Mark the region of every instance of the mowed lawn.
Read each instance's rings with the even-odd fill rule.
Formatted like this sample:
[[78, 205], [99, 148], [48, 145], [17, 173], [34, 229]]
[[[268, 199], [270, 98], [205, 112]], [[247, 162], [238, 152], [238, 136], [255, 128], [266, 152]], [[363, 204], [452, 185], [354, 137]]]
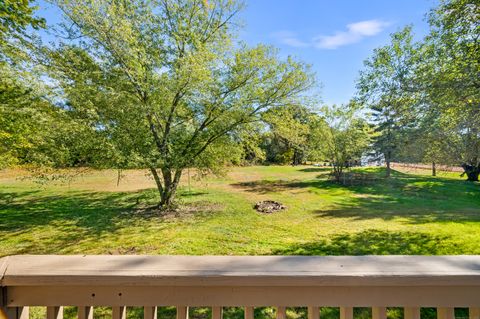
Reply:
[[[137, 170], [123, 172], [124, 177], [117, 186], [117, 171], [91, 171], [69, 183], [49, 183], [41, 185], [20, 177], [24, 172], [8, 170], [0, 172], [0, 256], [16, 254], [113, 254], [270, 255], [274, 254], [297, 255], [434, 254], [480, 254], [480, 184], [465, 182], [457, 173], [444, 173], [437, 177], [428, 176], [429, 172], [395, 171], [391, 179], [383, 179], [383, 168], [362, 168], [357, 171], [370, 175], [372, 179], [355, 186], [342, 186], [327, 180], [328, 169], [309, 166], [255, 166], [232, 168], [223, 176], [196, 180], [192, 172], [189, 187], [187, 173], [183, 179], [179, 199], [180, 205], [178, 211], [162, 215], [150, 208], [158, 200], [154, 182], [146, 176], [146, 172]], [[267, 199], [277, 200], [288, 206], [287, 210], [271, 214], [261, 214], [252, 209], [255, 202]]]

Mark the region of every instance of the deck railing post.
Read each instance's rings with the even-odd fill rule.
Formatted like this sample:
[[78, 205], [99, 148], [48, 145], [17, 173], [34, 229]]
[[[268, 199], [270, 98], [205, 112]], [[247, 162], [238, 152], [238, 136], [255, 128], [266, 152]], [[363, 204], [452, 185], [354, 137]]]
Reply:
[[124, 306], [116, 306], [112, 307], [112, 319], [126, 319], [126, 307]]
[[47, 319], [63, 319], [63, 307], [61, 306], [48, 306], [47, 309]]
[[223, 307], [215, 306], [216, 307], [212, 307], [212, 319], [222, 319], [223, 313]]
[[438, 308], [437, 309], [437, 319], [455, 319], [454, 310], [454, 308], [450, 307], [440, 307]]
[[405, 307], [404, 310], [404, 319], [420, 319], [420, 308], [418, 307]]
[[176, 310], [177, 308], [176, 319], [187, 319], [189, 318], [189, 314], [188, 307], [186, 306], [178, 306], [177, 305]]
[[244, 308], [244, 319], [254, 319], [254, 307], [248, 306]]
[[78, 309], [78, 319], [93, 319], [93, 307], [89, 306], [79, 306]]
[[309, 307], [308, 308], [308, 319], [320, 319], [319, 308], [320, 307], [315, 306], [311, 306]]
[[353, 307], [340, 307], [340, 319], [353, 319]]
[[144, 319], [157, 319], [157, 307], [146, 307], [148, 306], [144, 307]]
[[372, 307], [372, 319], [385, 319], [387, 318], [386, 311], [386, 307]]
[[470, 307], [469, 310], [469, 319], [480, 319], [480, 307]]
[[276, 319], [286, 319], [286, 307], [282, 306], [278, 306], [277, 308]]

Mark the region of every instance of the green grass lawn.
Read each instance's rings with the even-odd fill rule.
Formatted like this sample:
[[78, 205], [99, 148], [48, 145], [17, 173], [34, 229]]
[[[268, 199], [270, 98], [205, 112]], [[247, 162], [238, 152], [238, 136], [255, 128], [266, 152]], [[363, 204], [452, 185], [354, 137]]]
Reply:
[[[327, 180], [328, 169], [309, 166], [258, 166], [254, 167], [232, 168], [224, 177], [212, 177], [198, 181], [192, 178], [190, 189], [185, 175], [179, 196], [180, 210], [162, 216], [148, 208], [158, 200], [154, 184], [142, 171], [127, 171], [117, 187], [115, 171], [93, 171], [67, 184], [51, 184], [41, 185], [19, 178], [15, 171], [0, 172], [0, 256], [19, 254], [172, 254], [270, 255], [274, 254], [297, 255], [434, 254], [480, 254], [480, 185], [464, 181], [455, 172], [436, 177], [428, 176], [428, 172], [395, 172], [390, 180], [384, 180], [382, 168], [359, 169], [363, 173], [370, 174], [377, 179], [355, 186], [342, 186]], [[288, 206], [287, 210], [272, 214], [260, 214], [253, 209], [254, 202], [265, 199], [278, 200]]]

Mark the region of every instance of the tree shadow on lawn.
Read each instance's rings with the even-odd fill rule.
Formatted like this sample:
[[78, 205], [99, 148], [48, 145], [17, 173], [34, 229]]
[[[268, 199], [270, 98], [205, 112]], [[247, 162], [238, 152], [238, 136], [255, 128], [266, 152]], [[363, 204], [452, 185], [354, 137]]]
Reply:
[[328, 239], [321, 239], [314, 241], [303, 243], [296, 243], [284, 248], [273, 251], [273, 255], [427, 255], [450, 254], [458, 254], [462, 253], [461, 247], [457, 247], [449, 241], [450, 237], [423, 233], [409, 232], [391, 232], [376, 230], [367, 230], [362, 232], [351, 234], [340, 234]]
[[332, 167], [311, 167], [307, 168], [300, 169], [297, 171], [304, 172], [308, 172], [306, 173], [315, 172], [327, 172], [332, 170]]
[[133, 198], [141, 196], [143, 194], [135, 193], [111, 193], [89, 192], [70, 192], [66, 194], [56, 195], [47, 195], [43, 194], [39, 191], [20, 191], [16, 192], [0, 192], [0, 231], [21, 231], [28, 232], [30, 228], [38, 226], [43, 226], [53, 222], [70, 222], [74, 221], [77, 226], [85, 228], [90, 232], [95, 234], [105, 231], [113, 231], [115, 226], [114, 221], [122, 216], [121, 213], [135, 208], [136, 202]]
[[384, 170], [380, 168], [370, 168], [366, 172], [376, 178], [361, 185], [351, 186], [346, 186], [324, 179], [318, 179], [304, 181], [296, 180], [264, 180], [232, 184], [233, 186], [250, 192], [264, 194], [293, 190], [304, 189], [305, 191], [317, 193], [320, 198], [326, 191], [332, 203], [331, 208], [314, 210], [315, 214], [320, 217], [351, 218], [359, 220], [380, 218], [386, 220], [397, 218], [407, 218], [409, 223], [446, 222], [480, 222], [480, 184], [465, 181], [446, 178], [416, 175], [393, 171], [391, 179], [377, 178], [384, 174]]
[[[189, 210], [185, 216], [174, 216], [170, 214], [162, 214], [157, 210], [150, 208], [158, 201], [155, 189], [124, 193], [72, 191], [54, 196], [38, 190], [0, 192], [0, 246], [10, 241], [15, 244], [14, 251], [18, 253], [38, 253], [55, 252], [85, 240], [90, 241], [115, 233], [118, 229], [139, 225], [143, 226], [146, 221], [160, 224], [166, 228], [171, 221], [178, 221], [188, 217], [206, 214], [208, 209], [219, 209], [219, 207], [208, 206], [196, 201], [188, 205]], [[48, 237], [48, 228], [42, 227], [53, 227], [55, 233]], [[201, 195], [194, 192], [186, 196], [196, 196]], [[15, 239], [22, 235], [23, 240]]]

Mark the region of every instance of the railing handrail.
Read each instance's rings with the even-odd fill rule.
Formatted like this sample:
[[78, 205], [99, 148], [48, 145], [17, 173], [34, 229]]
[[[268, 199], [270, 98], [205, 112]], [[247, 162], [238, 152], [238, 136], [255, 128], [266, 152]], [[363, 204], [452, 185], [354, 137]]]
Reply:
[[45, 285], [89, 285], [93, 282], [97, 285], [137, 285], [141, 284], [152, 285], [166, 285], [211, 286], [228, 284], [230, 286], [263, 285], [328, 286], [415, 285], [480, 285], [480, 256], [473, 255], [445, 256], [163, 256], [119, 255], [17, 255], [0, 259], [0, 285], [5, 286], [11, 285], [20, 286], [41, 284]]
[[0, 307], [19, 307], [35, 305], [54, 306], [70, 305], [89, 306], [149, 306], [170, 305], [251, 306], [273, 305], [282, 306], [339, 306], [476, 307], [480, 304], [480, 256], [330, 256], [326, 257], [284, 256], [124, 256], [117, 255], [99, 256], [47, 256], [24, 255], [0, 258], [0, 280], [1, 290]]

